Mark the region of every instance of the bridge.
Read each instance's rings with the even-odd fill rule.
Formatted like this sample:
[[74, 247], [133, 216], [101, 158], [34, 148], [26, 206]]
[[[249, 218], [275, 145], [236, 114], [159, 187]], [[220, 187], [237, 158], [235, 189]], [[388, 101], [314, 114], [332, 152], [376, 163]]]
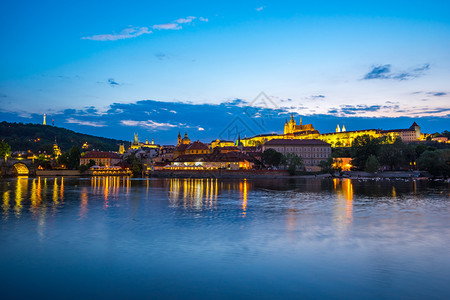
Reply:
[[34, 176], [36, 173], [36, 168], [32, 160], [26, 159], [15, 159], [9, 158], [5, 161], [4, 159], [0, 160], [0, 176], [27, 176], [29, 175]]

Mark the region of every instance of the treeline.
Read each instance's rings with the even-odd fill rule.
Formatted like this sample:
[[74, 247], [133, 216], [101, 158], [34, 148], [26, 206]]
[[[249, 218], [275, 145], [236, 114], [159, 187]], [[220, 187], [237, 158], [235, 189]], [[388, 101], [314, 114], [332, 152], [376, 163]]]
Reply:
[[448, 144], [438, 143], [417, 144], [413, 143], [409, 144], [405, 143], [400, 139], [396, 139], [393, 143], [384, 137], [378, 138], [374, 138], [369, 135], [365, 135], [356, 138], [350, 148], [338, 148], [334, 149], [332, 155], [334, 158], [345, 157], [352, 157], [352, 164], [356, 170], [363, 170], [372, 173], [376, 171], [382, 166], [388, 170], [407, 170], [416, 169], [429, 172], [435, 176], [450, 176], [450, 149]]
[[11, 151], [23, 151], [30, 150], [35, 153], [41, 151], [41, 152], [52, 153], [55, 140], [63, 152], [67, 152], [74, 146], [81, 148], [84, 143], [87, 142], [91, 149], [98, 149], [102, 151], [117, 151], [119, 146], [118, 145], [122, 143], [127, 143], [126, 141], [111, 139], [78, 133], [67, 129], [53, 126], [36, 124], [10, 123], [4, 121], [0, 123], [0, 139], [8, 143], [11, 147]]

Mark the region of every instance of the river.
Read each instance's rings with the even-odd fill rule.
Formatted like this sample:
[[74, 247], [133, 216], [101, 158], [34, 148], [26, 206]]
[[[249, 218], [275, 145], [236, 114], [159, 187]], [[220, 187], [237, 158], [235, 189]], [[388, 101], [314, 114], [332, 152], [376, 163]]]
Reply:
[[450, 299], [450, 183], [423, 180], [307, 179], [224, 180], [216, 179], [133, 179], [124, 177], [61, 178], [20, 178], [0, 180], [0, 299], [297, 299], [302, 298], [313, 299]]

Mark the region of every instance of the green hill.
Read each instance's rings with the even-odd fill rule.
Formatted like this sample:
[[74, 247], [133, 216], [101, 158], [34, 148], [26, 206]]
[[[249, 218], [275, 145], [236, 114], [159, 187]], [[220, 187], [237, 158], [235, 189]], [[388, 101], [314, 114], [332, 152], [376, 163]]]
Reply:
[[25, 150], [23, 151], [30, 150], [33, 152], [42, 151], [52, 152], [53, 145], [56, 139], [58, 145], [64, 153], [67, 151], [73, 146], [77, 146], [81, 149], [83, 145], [86, 141], [89, 145], [89, 149], [96, 149], [104, 151], [118, 151], [119, 147], [119, 144], [129, 145], [130, 143], [126, 141], [111, 139], [78, 133], [67, 129], [53, 126], [37, 124], [10, 123], [5, 121], [0, 123], [0, 140], [3, 140], [10, 145], [12, 151]]

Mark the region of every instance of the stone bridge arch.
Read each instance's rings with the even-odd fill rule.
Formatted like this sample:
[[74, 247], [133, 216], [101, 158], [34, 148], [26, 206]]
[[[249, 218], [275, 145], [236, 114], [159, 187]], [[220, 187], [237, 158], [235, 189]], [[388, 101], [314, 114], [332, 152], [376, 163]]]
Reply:
[[11, 169], [12, 173], [18, 176], [20, 176], [29, 175], [30, 171], [26, 164], [22, 163], [17, 163], [13, 164]]

